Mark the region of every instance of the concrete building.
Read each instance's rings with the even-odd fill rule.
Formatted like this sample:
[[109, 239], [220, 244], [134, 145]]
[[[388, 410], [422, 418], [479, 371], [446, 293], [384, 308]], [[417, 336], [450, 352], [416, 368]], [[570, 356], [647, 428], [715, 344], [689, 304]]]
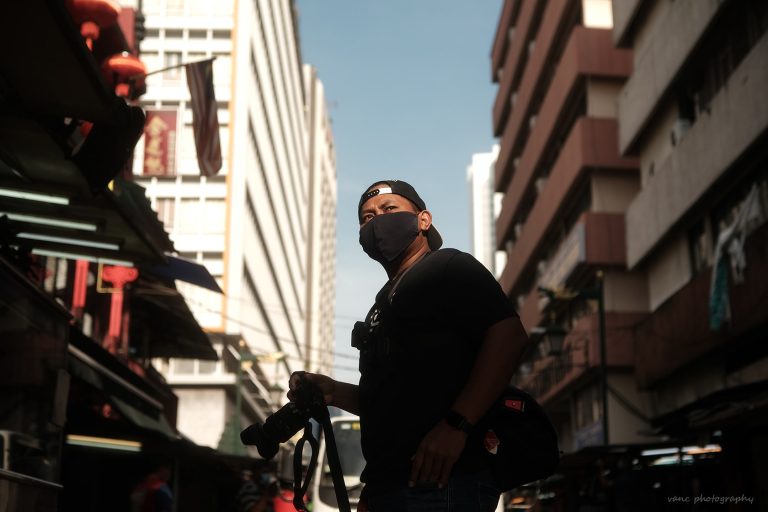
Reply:
[[187, 84], [183, 67], [148, 76], [144, 107], [172, 117], [162, 119], [175, 128], [164, 173], [146, 167], [144, 141], [137, 148], [134, 170], [135, 180], [147, 188], [147, 193], [182, 257], [204, 264], [219, 282], [223, 295], [190, 285], [179, 286], [200, 322], [207, 330], [222, 358], [217, 362], [158, 360], [158, 365], [179, 396], [179, 429], [199, 444], [217, 447], [227, 421], [234, 417], [237, 392], [235, 368], [243, 351], [245, 380], [239, 388], [244, 425], [266, 417], [284, 402], [284, 387], [291, 372], [308, 367], [318, 371], [331, 371], [330, 341], [333, 337], [336, 181], [333, 142], [321, 87], [313, 71], [302, 69], [294, 1], [286, 0], [261, 0], [256, 2], [143, 0], [147, 36], [140, 47], [149, 71], [214, 57], [213, 71], [224, 166], [215, 177], [201, 177], [196, 157]]
[[477, 153], [472, 156], [472, 162], [467, 168], [467, 180], [470, 192], [471, 236], [472, 254], [497, 277], [506, 264], [506, 254], [502, 251], [496, 251], [495, 225], [501, 206], [501, 194], [494, 192], [494, 171], [499, 149], [499, 145], [494, 145], [491, 151], [486, 153]]
[[[506, 0], [501, 14], [492, 51], [492, 78], [499, 86], [493, 109], [493, 128], [501, 143], [495, 170], [495, 188], [505, 195], [496, 225], [496, 248], [507, 252], [508, 260], [499, 280], [504, 290], [516, 304], [522, 320], [539, 349], [530, 351], [516, 375], [518, 385], [532, 392], [545, 407], [559, 431], [562, 450], [572, 452], [603, 443], [619, 444], [643, 441], [647, 425], [641, 418], [648, 401], [636, 389], [633, 370], [634, 347], [629, 328], [645, 315], [647, 294], [644, 281], [626, 270], [625, 212], [640, 187], [637, 158], [620, 154], [616, 104], [622, 86], [632, 69], [632, 53], [613, 46], [612, 7], [609, 0], [570, 0], [564, 1]], [[600, 315], [596, 301], [581, 298], [575, 292], [595, 290], [602, 283], [605, 306], [607, 386], [602, 388], [601, 371]], [[558, 327], [568, 330], [562, 350], [548, 350], [546, 330]], [[566, 288], [575, 293], [554, 301], [541, 296], [539, 286], [554, 290]]]
[[768, 330], [768, 259], [766, 255], [768, 196], [768, 3], [761, 1], [614, 1], [614, 43], [633, 50], [632, 73], [618, 96], [619, 149], [624, 158], [637, 158], [641, 171], [640, 189], [626, 212], [627, 266], [642, 279], [642, 307], [649, 315], [635, 328], [637, 384], [652, 395], [652, 413], [658, 432], [687, 443], [692, 438], [722, 446], [723, 466], [719, 475], [727, 494], [753, 493], [765, 508], [768, 498], [756, 485], [768, 475], [765, 394], [768, 387], [768, 354], [765, 343]]

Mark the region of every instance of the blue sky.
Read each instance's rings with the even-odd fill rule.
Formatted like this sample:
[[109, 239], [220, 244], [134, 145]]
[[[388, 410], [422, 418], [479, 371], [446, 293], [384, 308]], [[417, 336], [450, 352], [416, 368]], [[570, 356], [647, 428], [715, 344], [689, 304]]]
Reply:
[[[298, 2], [302, 60], [316, 67], [324, 85], [331, 116], [336, 147], [338, 173], [336, 347], [337, 354], [336, 365], [356, 368], [355, 351], [348, 345], [353, 321], [364, 317], [386, 277], [382, 268], [363, 253], [358, 243], [357, 202], [362, 191], [377, 179], [396, 178], [410, 182], [424, 199], [447, 246], [469, 251], [469, 193], [466, 183], [466, 169], [473, 153], [488, 152], [495, 141], [491, 127], [491, 111], [496, 87], [490, 80], [490, 51], [503, 0], [397, 0], [377, 1], [345, 0], [302, 0]], [[357, 372], [337, 367], [334, 375], [341, 380], [357, 382]]]

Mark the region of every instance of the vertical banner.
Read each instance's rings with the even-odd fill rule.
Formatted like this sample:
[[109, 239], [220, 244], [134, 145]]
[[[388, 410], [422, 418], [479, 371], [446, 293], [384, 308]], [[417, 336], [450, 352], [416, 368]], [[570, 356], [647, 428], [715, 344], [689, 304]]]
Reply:
[[222, 159], [217, 108], [213, 80], [212, 59], [202, 61], [185, 65], [188, 86], [190, 93], [190, 102], [193, 115], [193, 128], [200, 174], [204, 176], [215, 176], [222, 167]]
[[175, 175], [176, 171], [175, 166], [177, 127], [177, 110], [157, 110], [147, 109], [146, 114], [146, 120], [144, 132], [145, 140], [143, 174], [156, 175]]

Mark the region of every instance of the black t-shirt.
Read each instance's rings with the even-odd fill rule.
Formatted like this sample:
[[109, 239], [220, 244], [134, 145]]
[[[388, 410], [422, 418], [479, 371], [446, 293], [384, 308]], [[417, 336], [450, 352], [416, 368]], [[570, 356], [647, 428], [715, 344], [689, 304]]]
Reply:
[[[367, 483], [398, 483], [407, 481], [411, 467], [411, 459], [423, 438], [445, 415], [466, 383], [487, 329], [502, 320], [517, 315], [495, 278], [472, 256], [454, 249], [443, 249], [429, 254], [409, 268], [397, 284], [388, 283], [380, 290], [363, 326], [358, 326], [356, 344], [360, 350], [360, 397], [362, 448], [367, 465], [362, 478]], [[476, 469], [476, 461], [465, 452], [455, 467], [455, 472]]]

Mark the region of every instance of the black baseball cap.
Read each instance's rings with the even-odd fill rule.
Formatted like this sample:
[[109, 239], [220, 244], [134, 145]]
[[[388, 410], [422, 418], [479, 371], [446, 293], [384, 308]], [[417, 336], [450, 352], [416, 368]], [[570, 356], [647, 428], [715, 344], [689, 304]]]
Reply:
[[[427, 210], [426, 205], [413, 187], [405, 181], [399, 180], [380, 180], [375, 182], [364, 190], [367, 190], [362, 194], [358, 204], [358, 218], [360, 223], [362, 223], [361, 211], [364, 204], [367, 200], [377, 195], [384, 194], [397, 194], [411, 201], [419, 211]], [[439, 249], [443, 244], [442, 238], [433, 223], [427, 231], [427, 238], [430, 249], [435, 250]]]

